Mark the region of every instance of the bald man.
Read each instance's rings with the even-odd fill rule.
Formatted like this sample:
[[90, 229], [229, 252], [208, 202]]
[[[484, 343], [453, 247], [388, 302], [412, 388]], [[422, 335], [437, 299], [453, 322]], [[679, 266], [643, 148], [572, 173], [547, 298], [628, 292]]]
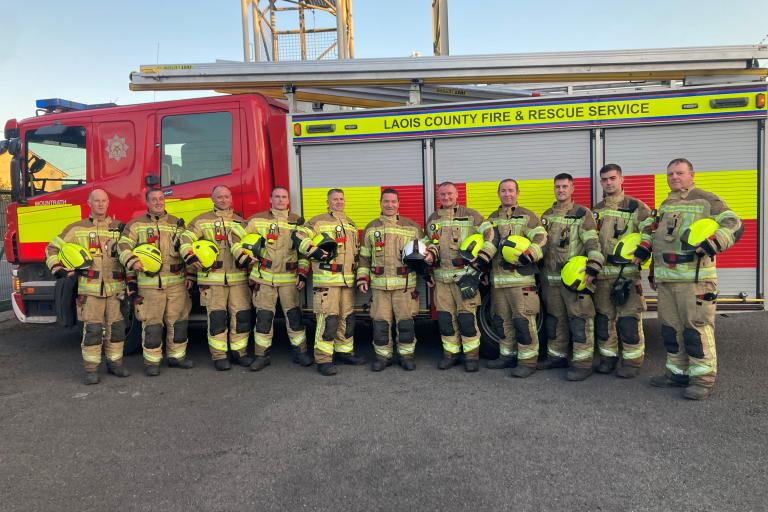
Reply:
[[[78, 275], [77, 317], [84, 324], [81, 346], [85, 370], [84, 383], [88, 385], [99, 383], [98, 371], [102, 355], [102, 346], [106, 344], [107, 370], [118, 377], [127, 377], [131, 374], [123, 366], [123, 350], [126, 332], [126, 321], [121, 309], [121, 303], [125, 296], [125, 276], [117, 254], [116, 247], [123, 225], [107, 215], [109, 204], [109, 195], [103, 189], [93, 189], [89, 195], [87, 202], [90, 209], [90, 217], [68, 225], [61, 234], [50, 242], [46, 249], [46, 264], [57, 279]], [[93, 261], [88, 268], [76, 271], [65, 266], [58, 256], [65, 243], [72, 243], [83, 247]]]

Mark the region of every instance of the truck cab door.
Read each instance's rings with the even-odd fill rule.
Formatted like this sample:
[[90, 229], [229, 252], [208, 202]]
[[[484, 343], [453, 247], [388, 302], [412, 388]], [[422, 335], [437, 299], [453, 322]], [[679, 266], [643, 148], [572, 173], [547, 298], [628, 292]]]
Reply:
[[158, 150], [158, 175], [154, 178], [165, 192], [168, 212], [183, 218], [188, 222], [197, 215], [213, 208], [210, 197], [213, 186], [224, 185], [231, 189], [233, 197], [233, 207], [236, 213], [242, 213], [243, 193], [241, 185], [242, 165], [239, 147], [241, 124], [240, 113], [237, 102], [223, 101], [219, 103], [207, 103], [203, 105], [188, 105], [170, 109], [158, 110], [156, 117], [156, 146]]

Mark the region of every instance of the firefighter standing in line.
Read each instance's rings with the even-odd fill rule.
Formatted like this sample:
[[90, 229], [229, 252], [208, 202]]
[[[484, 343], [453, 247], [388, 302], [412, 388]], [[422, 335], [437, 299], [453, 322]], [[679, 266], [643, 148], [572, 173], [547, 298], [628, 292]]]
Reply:
[[355, 304], [355, 268], [358, 249], [358, 233], [356, 224], [344, 214], [345, 203], [344, 192], [340, 189], [330, 189], [327, 194], [328, 212], [314, 217], [306, 223], [305, 230], [296, 233], [300, 240], [299, 251], [312, 259], [313, 305], [317, 321], [314, 352], [318, 370], [324, 376], [336, 375], [337, 371], [333, 363], [335, 354], [336, 360], [345, 364], [360, 365], [366, 363], [364, 358], [356, 356], [354, 352]]
[[364, 230], [357, 273], [357, 284], [361, 293], [368, 293], [369, 286], [372, 290], [371, 316], [373, 324], [373, 342], [376, 358], [371, 367], [372, 371], [380, 371], [391, 365], [393, 356], [392, 321], [394, 316], [397, 337], [397, 348], [402, 368], [406, 370], [414, 370], [415, 330], [414, 315], [418, 312], [419, 302], [416, 290], [417, 274], [402, 261], [402, 250], [409, 242], [421, 240], [423, 234], [420, 226], [410, 219], [399, 215], [399, 195], [395, 189], [385, 187], [380, 196], [381, 216], [369, 223]]
[[[653, 276], [652, 287], [658, 291], [658, 313], [661, 324], [661, 336], [667, 352], [666, 374], [651, 378], [650, 384], [660, 387], [685, 387], [684, 397], [694, 400], [706, 399], [711, 395], [716, 381], [717, 365], [714, 330], [717, 292], [716, 255], [732, 247], [744, 232], [741, 219], [716, 195], [695, 187], [693, 164], [684, 158], [676, 158], [667, 165], [667, 182], [671, 191], [658, 209], [658, 215], [653, 226], [646, 227], [644, 234], [653, 234], [652, 245], [643, 241], [636, 252], [636, 263], [653, 253]], [[697, 226], [712, 224], [711, 231], [702, 236]]]
[[[573, 202], [574, 185], [572, 175], [563, 172], [554, 177], [554, 192], [557, 200], [541, 217], [548, 234], [542, 268], [542, 295], [547, 313], [545, 324], [548, 337], [547, 357], [536, 365], [539, 369], [568, 368], [569, 337], [573, 340], [571, 364], [566, 376], [570, 381], [582, 381], [591, 375], [594, 346], [594, 322], [595, 310], [591, 294], [594, 289], [594, 280], [602, 268], [603, 258], [598, 238], [597, 228], [593, 214], [589, 209]], [[586, 256], [586, 262], [579, 292], [566, 286], [560, 272], [570, 259], [579, 256]]]
[[437, 266], [434, 271], [434, 296], [438, 325], [443, 347], [443, 356], [438, 365], [439, 369], [448, 369], [459, 363], [459, 355], [463, 349], [466, 372], [474, 372], [479, 370], [479, 357], [480, 335], [476, 319], [476, 311], [481, 301], [479, 290], [480, 276], [489, 266], [493, 251], [493, 245], [488, 235], [474, 260], [468, 264], [460, 255], [460, 246], [465, 239], [477, 232], [483, 221], [482, 215], [474, 210], [458, 204], [458, 191], [454, 183], [444, 182], [437, 187], [440, 206], [428, 219], [426, 243], [430, 262]]
[[[187, 369], [194, 367], [194, 362], [186, 358], [188, 321], [191, 304], [183, 261], [180, 254], [180, 237], [184, 230], [184, 221], [166, 212], [164, 191], [150, 188], [145, 194], [147, 212], [133, 219], [127, 224], [119, 241], [120, 260], [130, 272], [128, 278], [128, 292], [134, 305], [136, 318], [142, 322], [142, 345], [146, 376], [158, 376], [163, 354], [163, 330], [166, 329], [166, 349], [169, 366]], [[159, 264], [159, 270], [145, 268], [144, 261], [153, 266]]]
[[104, 190], [96, 188], [90, 192], [87, 201], [91, 213], [88, 218], [71, 224], [46, 247], [46, 264], [56, 278], [74, 275], [74, 271], [63, 264], [61, 259], [68, 260], [60, 251], [68, 244], [76, 244], [87, 251], [88, 258], [92, 260], [89, 268], [78, 271], [77, 319], [84, 323], [81, 347], [85, 370], [84, 384], [96, 384], [100, 381], [97, 373], [101, 360], [103, 343], [107, 340], [105, 348], [108, 372], [120, 377], [127, 377], [131, 374], [123, 365], [123, 350], [126, 332], [126, 322], [121, 307], [125, 292], [125, 278], [123, 268], [117, 257], [117, 245], [122, 225], [107, 215], [109, 196]]
[[[490, 215], [480, 228], [483, 233], [492, 236], [495, 255], [492, 261], [491, 280], [491, 298], [494, 328], [500, 339], [500, 357], [487, 363], [487, 368], [496, 369], [512, 367], [511, 376], [525, 378], [535, 372], [539, 350], [536, 317], [540, 310], [540, 300], [537, 292], [535, 276], [536, 270], [535, 263], [542, 258], [547, 239], [546, 231], [535, 213], [518, 205], [518, 182], [512, 179], [504, 179], [498, 185], [498, 195], [502, 205]], [[509, 264], [502, 256], [503, 245], [512, 242], [506, 239], [514, 235], [524, 237], [531, 243], [518, 257], [516, 264]]]
[[[595, 371], [608, 374], [616, 370], [616, 375], [625, 379], [638, 376], [644, 357], [644, 336], [642, 322], [642, 312], [646, 309], [640, 279], [640, 268], [625, 261], [617, 264], [616, 255], [617, 244], [624, 244], [630, 234], [639, 233], [653, 222], [648, 206], [640, 200], [624, 194], [623, 185], [624, 180], [621, 168], [618, 164], [607, 164], [600, 169], [599, 174], [604, 197], [593, 209], [597, 219], [600, 246], [606, 262], [597, 278], [594, 299], [596, 312], [595, 321], [595, 336], [601, 360]], [[621, 347], [621, 365], [616, 369]], [[646, 238], [650, 243], [650, 235], [646, 233]]]
[[[253, 289], [252, 300], [256, 310], [256, 319], [254, 331], [255, 345], [255, 358], [249, 369], [259, 371], [271, 363], [269, 353], [273, 338], [273, 327], [278, 298], [286, 321], [286, 328], [293, 352], [293, 361], [302, 366], [310, 366], [314, 359], [307, 352], [306, 336], [301, 307], [300, 291], [304, 289], [309, 271], [309, 263], [306, 258], [298, 256], [296, 232], [303, 229], [303, 219], [289, 211], [289, 194], [286, 188], [278, 186], [273, 189], [270, 196], [271, 210], [257, 213], [249, 218], [243, 230], [233, 230], [232, 237], [233, 242], [232, 249], [233, 255], [243, 268], [252, 268], [249, 279]], [[249, 255], [242, 242], [247, 234], [257, 234], [262, 237], [257, 248], [258, 254]]]
[[[232, 368], [227, 357], [228, 349], [237, 354], [237, 361], [242, 366], [250, 366], [254, 359], [247, 355], [247, 345], [252, 322], [251, 305], [251, 295], [247, 280], [247, 270], [237, 267], [230, 249], [229, 235], [232, 230], [241, 228], [243, 219], [232, 210], [232, 194], [229, 188], [219, 184], [213, 188], [211, 198], [214, 204], [213, 210], [195, 217], [182, 235], [181, 253], [187, 266], [197, 272], [187, 276], [196, 279], [200, 289], [200, 304], [206, 308], [208, 319], [208, 345], [216, 369], [222, 371]], [[199, 240], [207, 240], [219, 247], [219, 254], [210, 269], [204, 269], [199, 258], [193, 251], [193, 244]]]

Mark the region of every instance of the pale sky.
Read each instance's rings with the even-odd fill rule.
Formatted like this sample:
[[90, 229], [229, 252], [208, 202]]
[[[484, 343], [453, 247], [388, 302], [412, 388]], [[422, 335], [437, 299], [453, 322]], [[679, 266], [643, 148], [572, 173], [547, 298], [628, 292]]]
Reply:
[[[91, 0], [69, 1], [39, 0], [27, 2], [3, 1], [0, 61], [0, 123], [11, 117], [23, 118], [34, 115], [34, 100], [56, 96], [85, 103], [117, 102], [122, 105], [153, 100], [154, 93], [135, 93], [128, 91], [129, 73], [143, 64], [156, 63], [158, 43], [160, 63], [189, 63], [212, 62], [217, 59], [242, 60], [240, 0], [133, 0], [129, 1]], [[534, 2], [493, 0], [449, 0], [450, 51], [453, 55], [746, 44], [757, 44], [768, 34], [768, 0], [732, 0], [728, 2], [709, 0], [646, 0], [639, 2], [595, 0]], [[353, 0], [356, 57], [404, 57], [415, 51], [431, 56], [431, 0]], [[180, 92], [156, 93], [157, 100], [181, 97]], [[209, 95], [205, 90], [185, 95]]]

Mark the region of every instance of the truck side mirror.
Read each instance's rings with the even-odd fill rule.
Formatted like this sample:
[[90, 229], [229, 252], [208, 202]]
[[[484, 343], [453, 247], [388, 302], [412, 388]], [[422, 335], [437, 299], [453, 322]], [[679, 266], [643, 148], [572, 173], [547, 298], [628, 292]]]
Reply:
[[8, 140], [7, 150], [10, 154], [16, 156], [20, 154], [21, 150], [21, 143], [20, 139], [16, 138]]
[[154, 187], [160, 184], [160, 181], [159, 176], [150, 174], [145, 177], [145, 182], [148, 187]]

